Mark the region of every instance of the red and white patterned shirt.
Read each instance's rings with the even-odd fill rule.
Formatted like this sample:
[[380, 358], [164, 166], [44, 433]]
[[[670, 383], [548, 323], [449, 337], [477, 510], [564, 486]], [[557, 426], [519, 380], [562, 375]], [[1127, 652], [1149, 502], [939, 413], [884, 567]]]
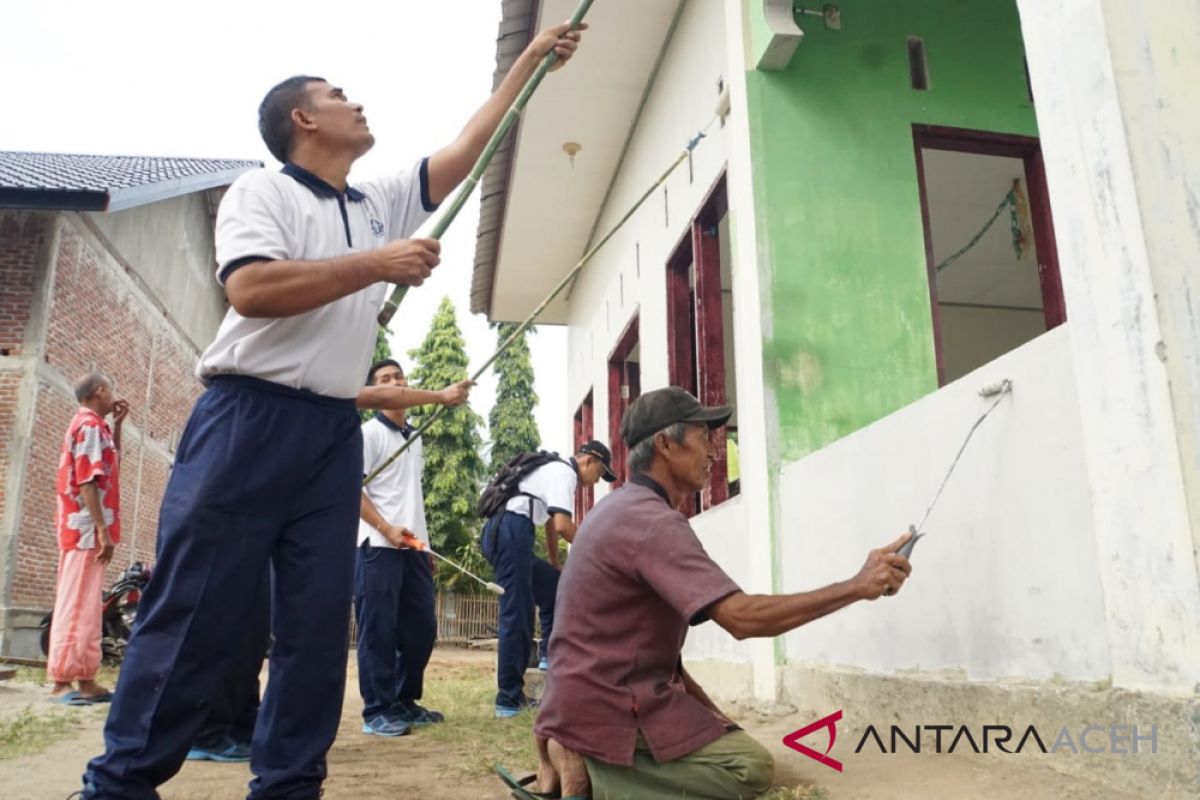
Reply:
[[118, 456], [110, 428], [102, 417], [90, 409], [80, 408], [72, 421], [64, 439], [57, 476], [57, 527], [60, 550], [89, 550], [97, 547], [95, 523], [83, 503], [80, 486], [93, 481], [98, 492], [105, 521], [114, 544], [120, 541], [118, 467], [117, 460]]

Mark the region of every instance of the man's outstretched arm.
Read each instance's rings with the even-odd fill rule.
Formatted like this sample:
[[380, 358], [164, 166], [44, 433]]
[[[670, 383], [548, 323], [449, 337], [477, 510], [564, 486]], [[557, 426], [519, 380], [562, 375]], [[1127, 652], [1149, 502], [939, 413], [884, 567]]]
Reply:
[[910, 561], [895, 552], [911, 535], [906, 533], [892, 543], [870, 552], [866, 562], [857, 575], [850, 579], [812, 591], [786, 595], [748, 595], [742, 592], [735, 592], [712, 605], [709, 617], [737, 639], [778, 636], [860, 600], [873, 600], [884, 594], [896, 594], [911, 572]]
[[429, 194], [433, 204], [440, 204], [469, 173], [505, 114], [537, 67], [543, 57], [553, 49], [558, 55], [557, 68], [572, 57], [577, 47], [586, 24], [575, 30], [568, 30], [568, 23], [552, 27], [538, 35], [515, 62], [498, 88], [469, 121], [454, 142], [431, 155], [428, 166]]
[[401, 410], [423, 405], [444, 405], [457, 406], [467, 401], [472, 384], [471, 380], [464, 380], [438, 391], [416, 389], [403, 386], [368, 386], [360, 389], [356, 397], [356, 406], [361, 409], [390, 410]]

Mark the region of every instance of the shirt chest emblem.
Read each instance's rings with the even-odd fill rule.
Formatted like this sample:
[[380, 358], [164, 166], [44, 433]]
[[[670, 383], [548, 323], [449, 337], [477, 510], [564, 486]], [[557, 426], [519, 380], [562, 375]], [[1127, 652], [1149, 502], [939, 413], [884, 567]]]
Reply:
[[384, 226], [380, 221], [372, 217], [370, 221], [370, 226], [372, 233], [375, 237], [383, 237], [385, 231]]

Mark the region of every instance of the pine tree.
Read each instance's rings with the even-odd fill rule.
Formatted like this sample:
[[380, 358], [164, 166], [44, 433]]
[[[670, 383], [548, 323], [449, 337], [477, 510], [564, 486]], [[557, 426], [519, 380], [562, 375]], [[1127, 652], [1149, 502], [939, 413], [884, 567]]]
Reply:
[[[372, 365], [382, 360], [393, 357], [389, 342], [386, 335], [386, 331], [380, 327], [377, 331], [374, 354], [371, 361]], [[360, 411], [360, 417], [364, 422], [372, 418], [375, 414], [374, 410], [365, 409]]]
[[[534, 328], [529, 328], [519, 337], [496, 359], [495, 366], [498, 382], [496, 402], [489, 415], [489, 431], [491, 440], [490, 475], [494, 475], [505, 463], [518, 454], [539, 449], [541, 444], [540, 435], [533, 413], [538, 401], [534, 386], [534, 375], [527, 338]], [[539, 558], [546, 559], [545, 527], [539, 526], [536, 531], [534, 553]], [[503, 343], [518, 327], [515, 323], [502, 323], [497, 326], [497, 344]], [[560, 539], [560, 564], [566, 555], [565, 544]]]
[[[436, 552], [449, 554], [456, 553], [476, 539], [481, 523], [474, 514], [474, 506], [481, 488], [484, 466], [480, 453], [482, 442], [479, 430], [482, 424], [481, 417], [465, 405], [447, 408], [423, 435], [425, 462], [422, 482], [431, 544]], [[411, 386], [436, 391], [467, 377], [468, 359], [453, 303], [445, 296], [434, 317], [429, 333], [420, 347], [409, 352], [416, 365], [408, 376]], [[459, 577], [453, 569], [439, 569], [439, 582], [446, 586], [458, 583]], [[420, 425], [437, 407], [414, 408], [410, 413], [414, 423]]]
[[[491, 441], [490, 474], [494, 474], [513, 457], [521, 453], [536, 450], [540, 447], [540, 436], [533, 413], [538, 401], [534, 386], [534, 374], [526, 335], [533, 329], [527, 329], [497, 359], [494, 366], [498, 381], [496, 401], [489, 415], [489, 432]], [[497, 324], [498, 345], [507, 339], [519, 326], [512, 323]]]

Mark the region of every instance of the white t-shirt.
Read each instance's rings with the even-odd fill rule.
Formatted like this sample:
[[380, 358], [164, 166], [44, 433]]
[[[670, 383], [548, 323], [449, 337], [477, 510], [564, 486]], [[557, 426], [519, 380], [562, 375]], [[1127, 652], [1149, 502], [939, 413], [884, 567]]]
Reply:
[[570, 462], [554, 461], [542, 465], [524, 478], [519, 485], [520, 493], [508, 501], [506, 510], [531, 518], [535, 526], [544, 525], [552, 514], [563, 513], [572, 516], [578, 477], [576, 470]]
[[[428, 546], [429, 542], [422, 488], [422, 476], [424, 463], [422, 439], [418, 438], [412, 445], [370, 483], [363, 490], [387, 523], [406, 527]], [[403, 432], [392, 421], [379, 415], [363, 424], [364, 475], [371, 473], [401, 447], [407, 440]], [[358, 542], [360, 546], [367, 540], [374, 547], [395, 548], [380, 532], [360, 519]], [[410, 426], [405, 429], [410, 433], [414, 429]]]
[[[435, 209], [428, 196], [427, 159], [406, 171], [348, 188], [345, 195], [312, 174], [290, 164], [281, 171], [258, 169], [239, 176], [221, 201], [216, 224], [217, 280], [222, 283], [235, 270], [251, 260], [324, 260], [377, 248], [392, 240], [409, 237]], [[285, 318], [244, 318], [230, 307], [214, 339], [201, 357], [195, 373], [201, 380], [221, 373], [251, 376], [331, 397], [352, 398], [361, 388], [374, 351], [378, 312], [387, 294], [387, 284], [379, 283], [305, 313]]]

